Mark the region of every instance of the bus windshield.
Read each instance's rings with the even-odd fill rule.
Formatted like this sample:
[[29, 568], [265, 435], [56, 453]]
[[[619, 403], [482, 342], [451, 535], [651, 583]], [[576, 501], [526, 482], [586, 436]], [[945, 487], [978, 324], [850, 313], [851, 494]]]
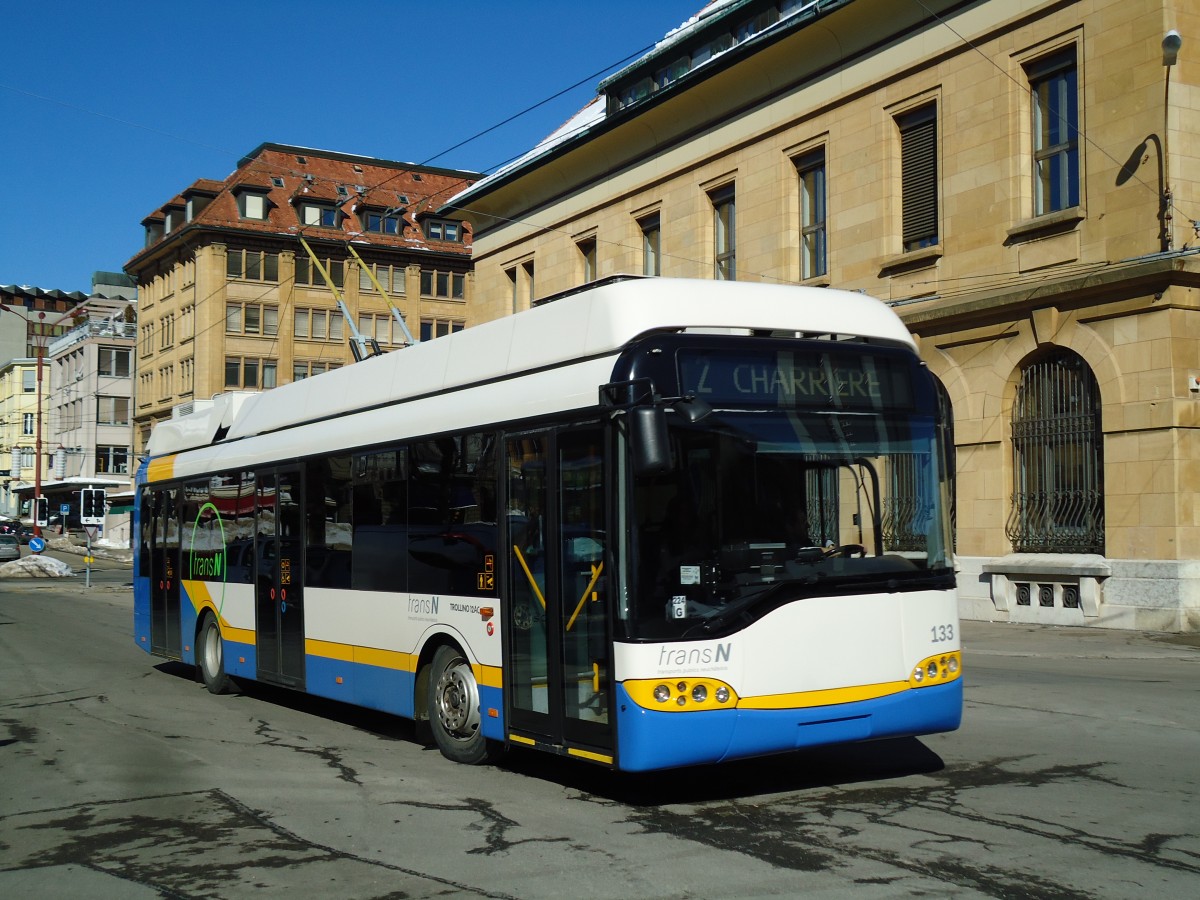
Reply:
[[793, 409], [717, 410], [694, 424], [668, 413], [668, 431], [672, 462], [668, 473], [635, 479], [631, 508], [631, 581], [626, 614], [630, 637], [647, 639], [702, 638], [729, 632], [783, 604], [805, 596], [915, 590], [952, 584], [947, 482], [939, 455], [939, 432], [934, 417], [876, 410]]

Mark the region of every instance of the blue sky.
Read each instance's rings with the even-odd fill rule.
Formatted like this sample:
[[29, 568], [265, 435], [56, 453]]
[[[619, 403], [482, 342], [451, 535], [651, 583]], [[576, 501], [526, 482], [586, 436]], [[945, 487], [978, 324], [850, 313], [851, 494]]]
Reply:
[[[5, 63], [0, 74], [0, 169], [9, 200], [0, 206], [0, 282], [87, 292], [96, 270], [119, 271], [143, 244], [142, 219], [199, 177], [225, 178], [244, 154], [267, 141], [486, 172], [527, 150], [593, 97], [596, 84], [624, 59], [647, 48], [700, 9], [705, 0], [608, 0], [604, 3], [544, 0], [430, 2], [278, 0], [139, 1], [37, 0], [4, 3]], [[582, 80], [583, 86], [446, 155], [438, 154]]]

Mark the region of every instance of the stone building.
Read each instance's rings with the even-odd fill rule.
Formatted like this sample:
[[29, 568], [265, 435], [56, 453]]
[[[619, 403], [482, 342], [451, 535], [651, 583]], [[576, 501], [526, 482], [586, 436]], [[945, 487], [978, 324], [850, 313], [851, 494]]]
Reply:
[[0, 516], [15, 519], [28, 514], [30, 499], [41, 485], [50, 479], [53, 454], [57, 446], [54, 424], [49, 413], [50, 377], [48, 345], [74, 326], [73, 312], [87, 299], [87, 294], [23, 285], [0, 285]]
[[472, 323], [471, 232], [460, 220], [435, 214], [447, 198], [480, 177], [473, 173], [269, 143], [251, 150], [225, 180], [200, 179], [145, 218], [146, 245], [124, 268], [137, 281], [139, 309], [134, 418], [137, 452], [142, 451], [154, 422], [192, 409], [222, 392], [265, 389], [350, 364], [358, 353], [388, 350], [453, 332]]
[[1200, 142], [1200, 7], [1179, 0], [717, 0], [663, 39], [649, 54], [599, 84], [596, 98], [562, 128], [512, 165], [462, 191], [445, 207], [473, 223], [477, 303], [492, 318], [525, 308], [534, 299], [612, 273], [757, 280], [857, 289], [884, 299], [903, 317], [951, 403], [956, 472], [956, 541], [962, 614], [971, 618], [1169, 630], [1200, 630], [1200, 259]]

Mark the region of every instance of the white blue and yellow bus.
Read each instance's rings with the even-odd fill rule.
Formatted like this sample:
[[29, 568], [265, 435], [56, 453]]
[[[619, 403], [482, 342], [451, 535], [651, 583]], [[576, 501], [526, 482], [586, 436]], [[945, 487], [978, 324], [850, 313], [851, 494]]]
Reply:
[[518, 744], [633, 771], [718, 762], [826, 744], [948, 731], [961, 722], [962, 675], [940, 394], [901, 322], [884, 304], [856, 293], [802, 287], [627, 277], [591, 285], [519, 314], [259, 394], [218, 396], [207, 408], [156, 425], [138, 476], [135, 639], [148, 653], [194, 665], [210, 691], [223, 692], [237, 679], [265, 682], [425, 721], [446, 757], [475, 764]]

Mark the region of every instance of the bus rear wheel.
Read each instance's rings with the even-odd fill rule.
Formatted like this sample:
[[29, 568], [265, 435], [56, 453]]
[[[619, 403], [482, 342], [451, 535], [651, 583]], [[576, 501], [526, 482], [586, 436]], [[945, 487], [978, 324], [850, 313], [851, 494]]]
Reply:
[[443, 645], [435, 652], [428, 681], [428, 707], [431, 728], [436, 745], [444, 756], [453, 761], [468, 764], [480, 764], [490, 761], [493, 756], [492, 744], [483, 735], [480, 729], [481, 712], [478, 686], [469, 662], [457, 648]]
[[230, 679], [224, 668], [223, 659], [223, 641], [216, 618], [210, 612], [205, 617], [200, 629], [197, 645], [197, 658], [201, 679], [208, 690], [214, 694], [228, 693], [231, 685]]

